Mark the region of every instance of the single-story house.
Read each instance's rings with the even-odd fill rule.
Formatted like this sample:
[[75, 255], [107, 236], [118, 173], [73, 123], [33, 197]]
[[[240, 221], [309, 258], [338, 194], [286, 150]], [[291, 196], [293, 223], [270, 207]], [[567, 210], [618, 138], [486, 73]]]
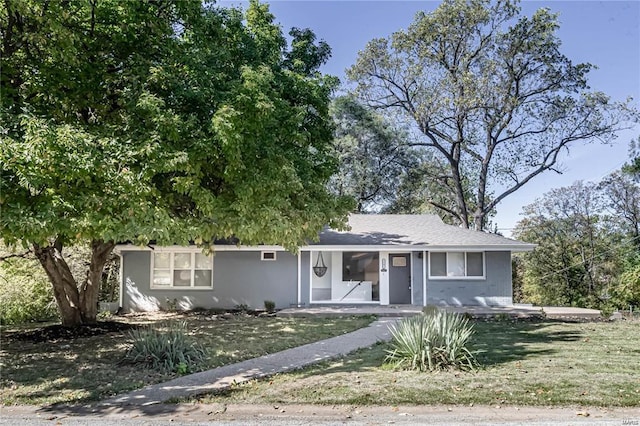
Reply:
[[262, 308], [265, 301], [274, 301], [277, 307], [350, 304], [389, 305], [404, 304], [419, 305], [455, 305], [508, 306], [512, 304], [512, 282], [511, 253], [531, 250], [536, 246], [494, 234], [466, 229], [445, 224], [435, 215], [354, 215], [349, 218], [350, 231], [338, 231], [327, 228], [320, 233], [319, 241], [300, 247], [298, 253], [291, 253], [278, 246], [247, 246], [231, 244], [216, 245], [211, 256], [205, 255], [195, 246], [154, 246], [142, 247], [126, 244], [117, 245], [116, 252], [121, 258], [121, 306], [125, 312], [157, 310], [173, 304], [179, 308], [233, 308], [241, 305], [253, 308]]

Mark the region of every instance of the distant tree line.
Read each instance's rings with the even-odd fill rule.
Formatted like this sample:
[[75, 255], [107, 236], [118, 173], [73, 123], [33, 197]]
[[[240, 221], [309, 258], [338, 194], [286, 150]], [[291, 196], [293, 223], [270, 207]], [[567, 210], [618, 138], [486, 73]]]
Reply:
[[514, 263], [514, 271], [516, 275], [514, 291], [519, 300], [539, 304], [565, 305], [608, 309], [617, 308], [640, 307], [640, 173], [636, 167], [638, 156], [627, 165], [596, 183], [578, 181], [570, 186], [551, 190], [540, 199], [524, 208], [525, 218], [518, 223], [514, 232], [514, 237], [539, 245], [534, 251], [518, 257]]

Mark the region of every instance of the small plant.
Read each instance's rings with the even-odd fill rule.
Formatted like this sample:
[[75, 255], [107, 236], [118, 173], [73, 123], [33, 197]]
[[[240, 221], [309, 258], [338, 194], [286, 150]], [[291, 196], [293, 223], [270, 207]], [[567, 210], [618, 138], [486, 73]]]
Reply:
[[181, 362], [177, 365], [176, 369], [176, 373], [180, 375], [185, 375], [189, 373], [190, 371], [189, 367], [185, 362]]
[[161, 329], [146, 327], [130, 331], [129, 336], [133, 340], [133, 344], [120, 362], [132, 364], [141, 364], [148, 368], [157, 369], [167, 373], [172, 372], [180, 374], [186, 374], [193, 371], [197, 365], [203, 362], [207, 356], [206, 350], [186, 334], [186, 322], [168, 323]]
[[241, 313], [248, 313], [250, 310], [249, 306], [246, 304], [237, 304], [234, 309], [237, 311], [239, 311]]
[[609, 320], [615, 310], [615, 309], [611, 304], [603, 304], [600, 311], [602, 319]]
[[113, 316], [112, 312], [107, 310], [108, 311], [101, 311], [97, 314], [97, 318], [101, 320], [107, 320], [113, 317]]
[[423, 371], [435, 371], [453, 368], [463, 370], [474, 370], [477, 366], [477, 361], [467, 346], [473, 334], [473, 328], [467, 319], [457, 313], [437, 312], [430, 315], [422, 315], [403, 319], [400, 323], [390, 328], [392, 336], [391, 349], [387, 351], [385, 361], [396, 368]]
[[271, 313], [275, 312], [276, 304], [274, 301], [269, 300], [265, 300], [264, 302], [264, 306], [265, 310], [269, 313]]
[[177, 299], [175, 298], [172, 300], [168, 298], [166, 298], [165, 301], [167, 309], [167, 311], [172, 312], [176, 312], [178, 303]]

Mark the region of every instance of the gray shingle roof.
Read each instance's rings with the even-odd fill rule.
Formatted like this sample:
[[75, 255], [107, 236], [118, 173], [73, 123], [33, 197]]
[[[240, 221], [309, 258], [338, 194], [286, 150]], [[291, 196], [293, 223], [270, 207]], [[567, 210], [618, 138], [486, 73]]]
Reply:
[[319, 242], [313, 245], [337, 246], [344, 245], [368, 245], [405, 246], [409, 245], [424, 246], [457, 247], [485, 247], [485, 246], [515, 250], [531, 250], [534, 245], [507, 238], [494, 234], [466, 229], [446, 224], [436, 215], [376, 215], [362, 215], [354, 214], [349, 217], [350, 231], [338, 231], [331, 229], [326, 229], [320, 233]]

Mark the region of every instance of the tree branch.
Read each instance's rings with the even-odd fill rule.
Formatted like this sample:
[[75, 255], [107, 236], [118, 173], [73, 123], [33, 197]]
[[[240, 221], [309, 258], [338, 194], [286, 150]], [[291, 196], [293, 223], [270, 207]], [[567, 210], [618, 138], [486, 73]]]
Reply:
[[28, 250], [22, 253], [14, 253], [9, 255], [1, 256], [0, 257], [0, 261], [4, 261], [13, 258], [26, 258], [26, 256], [33, 252], [30, 250]]
[[446, 207], [432, 200], [428, 200], [429, 204], [430, 204], [438, 209], [442, 210], [451, 215], [457, 219], [462, 223], [465, 223], [457, 212]]

